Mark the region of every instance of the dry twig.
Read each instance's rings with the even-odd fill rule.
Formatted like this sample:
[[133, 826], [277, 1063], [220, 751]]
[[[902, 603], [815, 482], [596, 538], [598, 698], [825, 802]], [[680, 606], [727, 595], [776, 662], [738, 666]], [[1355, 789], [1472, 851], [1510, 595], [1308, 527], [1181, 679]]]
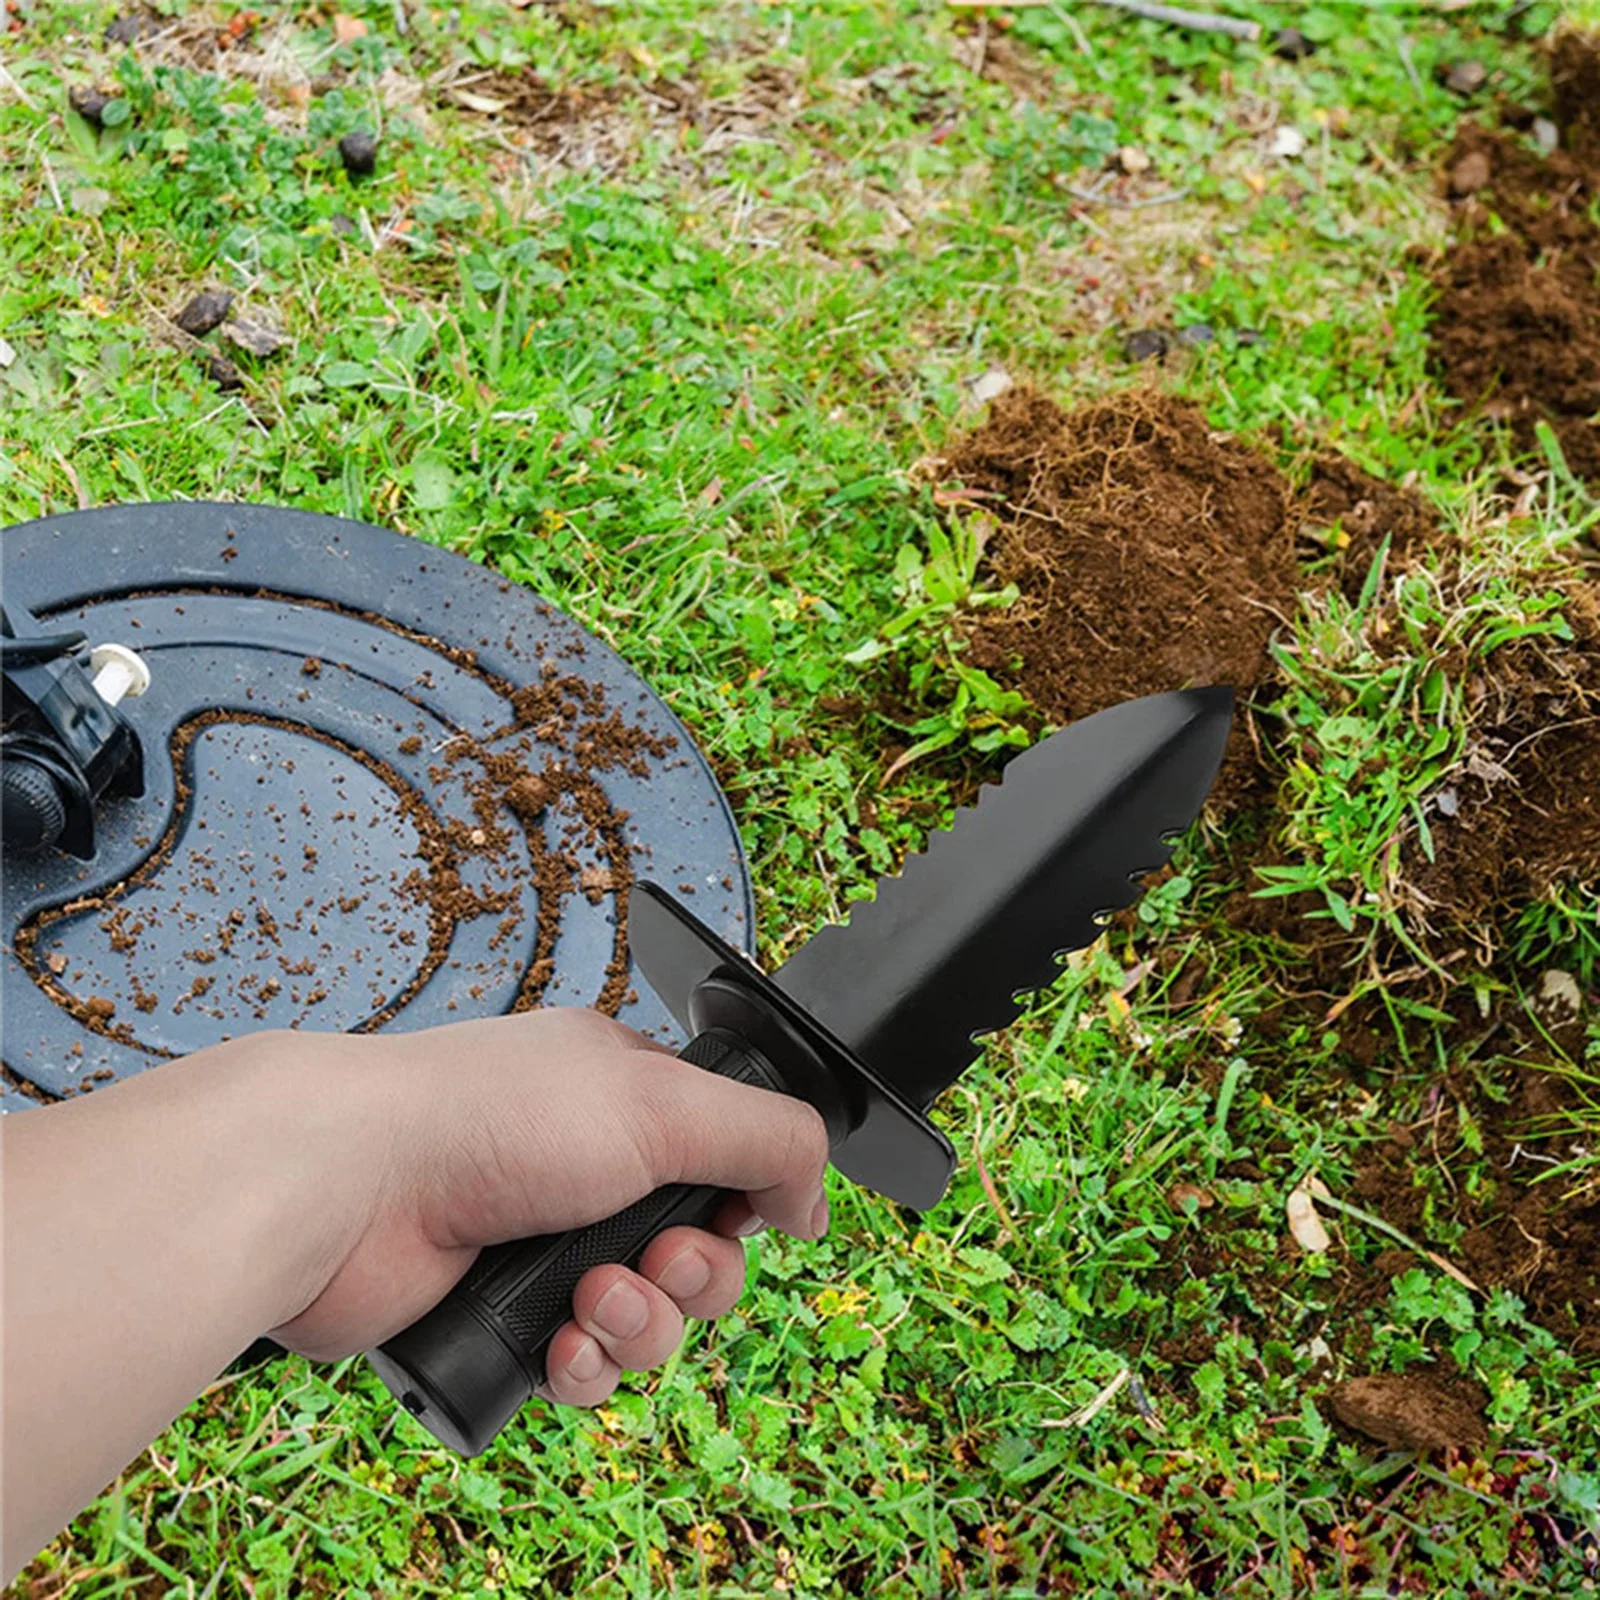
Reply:
[[[1260, 25], [1253, 21], [1206, 12], [1197, 12], [1155, 3], [1150, 0], [1088, 0], [1088, 2], [1123, 11], [1142, 18], [1187, 28], [1194, 31], [1219, 33], [1252, 42], [1260, 37]], [[950, 5], [965, 8], [977, 8], [1001, 6], [1011, 10], [1032, 6], [1053, 6], [1057, 0], [946, 0]]]

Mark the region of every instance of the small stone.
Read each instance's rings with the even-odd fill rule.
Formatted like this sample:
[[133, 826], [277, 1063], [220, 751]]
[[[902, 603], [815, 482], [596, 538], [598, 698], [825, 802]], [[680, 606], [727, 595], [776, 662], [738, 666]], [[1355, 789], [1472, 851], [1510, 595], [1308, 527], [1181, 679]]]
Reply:
[[1281, 59], [1293, 61], [1307, 58], [1315, 52], [1317, 46], [1297, 29], [1290, 27], [1280, 28], [1275, 34], [1272, 46], [1272, 53]]
[[1141, 329], [1128, 334], [1123, 345], [1124, 359], [1131, 362], [1141, 362], [1152, 358], [1163, 359], [1172, 347], [1173, 339], [1164, 329]]
[[238, 391], [244, 387], [243, 377], [238, 367], [228, 358], [209, 352], [205, 362], [207, 374], [222, 392]]
[[1452, 194], [1458, 197], [1468, 196], [1484, 188], [1490, 181], [1492, 174], [1491, 164], [1488, 155], [1480, 150], [1474, 150], [1461, 157], [1449, 171], [1449, 187]]
[[1187, 348], [1196, 348], [1212, 343], [1215, 338], [1215, 330], [1207, 323], [1197, 323], [1178, 330], [1176, 337], [1177, 344]]
[[544, 811], [553, 797], [551, 786], [544, 779], [528, 774], [510, 785], [505, 794], [506, 802], [513, 812], [525, 821], [533, 821]]
[[195, 296], [180, 310], [173, 320], [178, 328], [194, 337], [200, 337], [212, 331], [226, 319], [234, 297], [230, 292], [210, 288]]
[[354, 237], [359, 235], [360, 229], [356, 222], [346, 214], [337, 213], [330, 220], [329, 226], [332, 232], [341, 237]]
[[375, 170], [378, 141], [375, 135], [363, 130], [357, 130], [345, 135], [339, 142], [339, 153], [346, 171], [353, 177], [370, 176]]
[[84, 1002], [84, 1012], [91, 1018], [102, 1021], [108, 1020], [115, 1014], [116, 1008], [114, 1001], [102, 996], [90, 996]]
[[1488, 74], [1487, 69], [1481, 61], [1467, 60], [1440, 66], [1440, 80], [1449, 91], [1463, 98], [1473, 95], [1485, 84]]
[[106, 28], [103, 37], [107, 43], [127, 45], [134, 44], [149, 28], [149, 23], [144, 17], [131, 13], [114, 19]]
[[1540, 985], [1539, 996], [1540, 1008], [1548, 1012], [1565, 1012], [1572, 1016], [1580, 1015], [1583, 1005], [1582, 989], [1571, 973], [1560, 969], [1551, 969], [1544, 973]]
[[62, 952], [57, 951], [50, 954], [46, 959], [46, 964], [51, 973], [57, 976], [61, 975], [66, 971], [68, 964], [68, 957]]
[[1453, 787], [1446, 787], [1438, 792], [1435, 798], [1435, 804], [1440, 814], [1448, 818], [1456, 817], [1460, 810], [1460, 798], [1458, 790]]
[[1149, 170], [1152, 163], [1148, 154], [1142, 148], [1130, 145], [1122, 147], [1118, 152], [1117, 159], [1122, 170], [1131, 175], [1137, 175]]
[[1531, 132], [1542, 155], [1548, 156], [1554, 153], [1560, 146], [1560, 133], [1556, 124], [1547, 118], [1539, 117], [1534, 119]]
[[96, 129], [103, 127], [103, 113], [114, 97], [92, 86], [78, 85], [69, 90], [68, 100], [71, 109]]
[[1302, 155], [1307, 141], [1299, 129], [1291, 125], [1283, 125], [1275, 128], [1269, 149], [1271, 156], [1282, 159], [1292, 159]]

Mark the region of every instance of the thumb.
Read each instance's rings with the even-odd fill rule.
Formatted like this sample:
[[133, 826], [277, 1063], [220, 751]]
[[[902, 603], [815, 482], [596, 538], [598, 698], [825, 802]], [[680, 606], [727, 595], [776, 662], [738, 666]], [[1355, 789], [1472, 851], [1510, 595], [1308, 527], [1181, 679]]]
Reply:
[[725, 1078], [676, 1058], [653, 1055], [638, 1061], [636, 1080], [627, 1113], [633, 1137], [657, 1185], [677, 1182], [711, 1184], [748, 1193], [752, 1207], [764, 1221], [796, 1237], [814, 1238], [826, 1231], [827, 1213], [822, 1184], [830, 1148], [823, 1119], [811, 1105], [790, 1096]]

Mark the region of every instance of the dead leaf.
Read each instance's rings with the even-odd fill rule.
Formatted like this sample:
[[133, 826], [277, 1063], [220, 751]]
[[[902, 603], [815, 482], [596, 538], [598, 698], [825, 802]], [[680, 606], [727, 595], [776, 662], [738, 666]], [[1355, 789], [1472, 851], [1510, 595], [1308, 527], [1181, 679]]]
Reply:
[[269, 357], [289, 343], [287, 335], [281, 330], [265, 323], [240, 318], [227, 321], [222, 326], [222, 331], [234, 344], [260, 357]]
[[1290, 1232], [1302, 1249], [1310, 1253], [1324, 1253], [1331, 1247], [1331, 1238], [1317, 1213], [1310, 1193], [1304, 1188], [1295, 1188], [1288, 1197], [1286, 1210]]
[[1558, 969], [1550, 969], [1544, 973], [1540, 985], [1539, 998], [1546, 1011], [1565, 1011], [1575, 1016], [1582, 1010], [1583, 999], [1580, 987], [1571, 973]]
[[96, 186], [80, 186], [70, 189], [68, 197], [72, 209], [75, 213], [94, 218], [101, 216], [109, 207], [113, 198], [109, 190]]
[[1009, 373], [1002, 368], [992, 367], [968, 382], [974, 403], [985, 404], [1006, 393], [1013, 387], [1014, 381]]
[[364, 20], [340, 12], [334, 18], [333, 27], [336, 44], [343, 46], [351, 43], [367, 34], [369, 28]]
[[1183, 1211], [1186, 1202], [1192, 1200], [1198, 1210], [1212, 1207], [1215, 1203], [1215, 1197], [1207, 1190], [1190, 1182], [1179, 1182], [1172, 1185], [1167, 1194], [1167, 1202], [1174, 1210]]
[[482, 95], [468, 90], [456, 88], [449, 91], [451, 99], [465, 108], [489, 115], [494, 115], [505, 109], [508, 102], [486, 95]]

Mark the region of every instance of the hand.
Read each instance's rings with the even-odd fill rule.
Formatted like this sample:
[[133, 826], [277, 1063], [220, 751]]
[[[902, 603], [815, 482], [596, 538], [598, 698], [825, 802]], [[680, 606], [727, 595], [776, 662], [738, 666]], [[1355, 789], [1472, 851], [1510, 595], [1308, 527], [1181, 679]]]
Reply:
[[664, 1183], [711, 1183], [738, 1191], [710, 1231], [675, 1227], [651, 1241], [635, 1273], [615, 1264], [593, 1268], [576, 1287], [573, 1316], [549, 1347], [545, 1399], [594, 1406], [610, 1395], [623, 1371], [655, 1367], [680, 1344], [684, 1316], [715, 1317], [731, 1309], [743, 1289], [745, 1261], [739, 1237], [769, 1223], [797, 1237], [818, 1237], [828, 1225], [822, 1182], [828, 1146], [821, 1118], [801, 1101], [720, 1078], [685, 1062], [598, 1013], [560, 1007], [397, 1036], [276, 1035], [298, 1060], [297, 1090], [343, 1100], [350, 1149], [367, 1151], [365, 1181], [345, 1193], [343, 1222], [320, 1247], [315, 1293], [271, 1334], [290, 1349], [325, 1360], [377, 1345], [433, 1307], [465, 1272], [481, 1246], [581, 1226], [608, 1217]]

